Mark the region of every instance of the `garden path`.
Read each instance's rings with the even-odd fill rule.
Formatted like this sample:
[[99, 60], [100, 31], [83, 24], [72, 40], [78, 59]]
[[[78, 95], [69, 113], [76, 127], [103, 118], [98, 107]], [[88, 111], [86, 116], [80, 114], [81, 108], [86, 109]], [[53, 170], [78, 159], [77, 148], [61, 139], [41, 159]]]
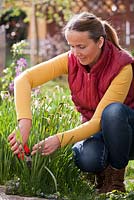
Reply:
[[15, 195], [7, 195], [5, 194], [5, 190], [4, 186], [0, 186], [0, 200], [48, 200], [43, 198], [29, 197], [22, 197]]

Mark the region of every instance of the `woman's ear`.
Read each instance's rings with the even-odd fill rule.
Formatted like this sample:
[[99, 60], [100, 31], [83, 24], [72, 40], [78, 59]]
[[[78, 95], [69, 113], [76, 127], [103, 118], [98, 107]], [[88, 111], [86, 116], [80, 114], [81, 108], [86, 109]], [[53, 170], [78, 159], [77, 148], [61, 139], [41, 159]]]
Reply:
[[99, 41], [98, 39], [97, 44], [99, 48], [100, 49], [101, 49], [104, 43], [104, 37], [100, 36]]

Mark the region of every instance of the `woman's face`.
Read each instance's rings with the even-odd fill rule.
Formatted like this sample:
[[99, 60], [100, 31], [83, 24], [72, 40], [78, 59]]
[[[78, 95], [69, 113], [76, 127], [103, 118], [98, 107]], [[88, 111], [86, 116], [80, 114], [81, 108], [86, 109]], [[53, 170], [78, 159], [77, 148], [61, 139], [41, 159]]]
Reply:
[[75, 57], [77, 58], [82, 65], [87, 65], [91, 66], [96, 63], [100, 56], [101, 52], [101, 48], [103, 45], [104, 41], [103, 37], [99, 37], [101, 38], [96, 42], [94, 42], [94, 40], [89, 38], [89, 33], [87, 31], [83, 32], [76, 31], [72, 30], [66, 30], [65, 32], [65, 36], [69, 46], [70, 46], [70, 48]]

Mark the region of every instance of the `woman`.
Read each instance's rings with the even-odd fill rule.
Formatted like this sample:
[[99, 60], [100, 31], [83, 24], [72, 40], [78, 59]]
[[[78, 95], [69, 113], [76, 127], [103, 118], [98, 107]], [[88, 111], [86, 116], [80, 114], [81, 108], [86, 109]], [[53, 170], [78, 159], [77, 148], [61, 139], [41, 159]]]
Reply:
[[[98, 188], [100, 192], [108, 192], [114, 189], [125, 192], [124, 179], [125, 168], [127, 165], [129, 160], [134, 157], [132, 149], [134, 148], [134, 92], [133, 67], [134, 61], [128, 53], [120, 47], [116, 31], [105, 21], [100, 20], [99, 18], [92, 14], [87, 12], [83, 12], [73, 17], [68, 23], [65, 28], [65, 37], [70, 47], [70, 51], [56, 57], [27, 70], [15, 80], [15, 102], [19, 127], [20, 131], [22, 135], [23, 145], [27, 142], [32, 124], [32, 117], [30, 109], [30, 95], [31, 89], [48, 81], [62, 74], [68, 74], [68, 80], [73, 101], [77, 109], [81, 114], [83, 123], [74, 129], [59, 133], [39, 142], [33, 146], [32, 156], [38, 151], [41, 151], [41, 154], [46, 156], [52, 153], [59, 148], [71, 143], [76, 143], [73, 147], [75, 162], [82, 171], [93, 172], [96, 174], [96, 188]], [[21, 151], [21, 146], [17, 141], [15, 136], [16, 130], [8, 136], [10, 142], [11, 148], [15, 155]]]

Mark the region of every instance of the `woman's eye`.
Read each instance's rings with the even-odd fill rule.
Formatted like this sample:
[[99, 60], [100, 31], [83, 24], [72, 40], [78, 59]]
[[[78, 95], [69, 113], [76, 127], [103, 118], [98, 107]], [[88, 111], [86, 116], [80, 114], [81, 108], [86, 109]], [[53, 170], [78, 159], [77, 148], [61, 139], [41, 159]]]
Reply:
[[81, 46], [78, 48], [83, 49], [85, 48], [85, 46]]
[[[83, 46], [78, 46], [77, 48], [81, 49], [85, 49], [87, 47]], [[74, 49], [75, 47], [74, 46], [70, 46], [70, 49]]]

